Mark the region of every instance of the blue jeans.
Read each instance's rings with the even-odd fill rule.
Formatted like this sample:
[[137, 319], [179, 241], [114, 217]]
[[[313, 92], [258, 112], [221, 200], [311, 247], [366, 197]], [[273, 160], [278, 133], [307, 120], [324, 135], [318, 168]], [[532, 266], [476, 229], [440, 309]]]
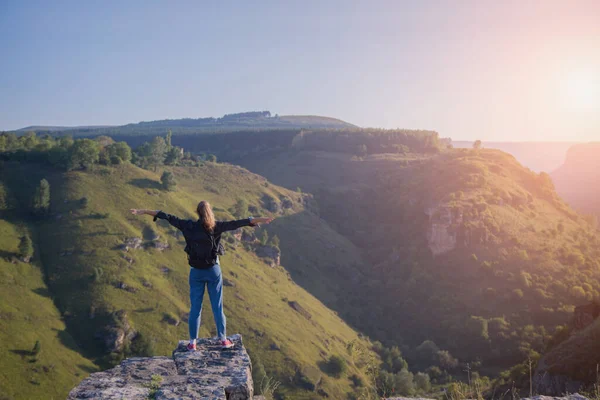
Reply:
[[201, 320], [201, 315], [203, 299], [206, 285], [208, 288], [208, 292], [216, 325], [218, 337], [224, 341], [226, 337], [226, 318], [223, 311], [223, 283], [221, 271], [219, 264], [216, 264], [209, 269], [202, 269], [190, 268], [189, 278], [191, 307], [189, 318], [189, 329], [190, 339], [195, 339], [197, 338]]

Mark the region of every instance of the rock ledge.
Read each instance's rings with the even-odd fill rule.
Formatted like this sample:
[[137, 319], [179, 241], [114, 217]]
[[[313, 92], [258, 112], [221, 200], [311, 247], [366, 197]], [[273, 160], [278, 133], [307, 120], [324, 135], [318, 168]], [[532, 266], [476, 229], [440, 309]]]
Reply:
[[105, 400], [128, 399], [132, 400], [153, 398], [157, 400], [186, 399], [212, 399], [240, 400], [253, 399], [253, 385], [251, 371], [251, 361], [243, 345], [241, 335], [237, 334], [228, 338], [236, 344], [234, 348], [223, 351], [215, 339], [199, 339], [196, 352], [187, 352], [186, 347], [187, 341], [180, 341], [173, 353], [172, 357], [136, 357], [123, 360], [120, 365], [108, 370], [91, 374], [69, 393], [67, 400], [84, 399], [101, 399]]

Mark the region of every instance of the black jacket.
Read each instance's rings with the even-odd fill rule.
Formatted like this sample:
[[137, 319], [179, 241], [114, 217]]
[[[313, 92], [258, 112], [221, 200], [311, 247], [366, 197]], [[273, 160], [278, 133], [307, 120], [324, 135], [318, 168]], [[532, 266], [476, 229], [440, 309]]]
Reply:
[[[191, 266], [195, 268], [205, 269], [213, 266], [217, 258], [200, 260], [195, 257], [190, 257], [190, 254], [211, 254], [212, 251], [216, 258], [216, 249], [218, 249], [221, 239], [221, 235], [223, 232], [235, 230], [242, 227], [252, 225], [250, 219], [246, 219], [231, 221], [217, 221], [213, 233], [211, 234], [205, 230], [200, 219], [196, 220], [188, 219], [181, 219], [173, 215], [159, 211], [154, 218], [155, 222], [158, 218], [167, 220], [171, 225], [183, 232], [186, 243], [185, 251], [188, 255], [188, 260]], [[194, 251], [190, 251], [193, 247]]]

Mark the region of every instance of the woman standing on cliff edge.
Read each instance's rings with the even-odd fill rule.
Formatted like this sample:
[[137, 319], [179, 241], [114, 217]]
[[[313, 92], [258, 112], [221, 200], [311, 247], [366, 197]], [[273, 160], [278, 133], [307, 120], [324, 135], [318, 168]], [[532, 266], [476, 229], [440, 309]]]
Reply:
[[158, 210], [130, 209], [131, 213], [135, 215], [152, 215], [155, 222], [158, 218], [167, 220], [170, 224], [182, 232], [186, 242], [185, 250], [187, 254], [190, 267], [189, 281], [191, 306], [189, 318], [189, 329], [190, 341], [187, 347], [188, 351], [195, 351], [197, 338], [201, 320], [202, 303], [205, 289], [207, 287], [219, 339], [223, 348], [227, 349], [235, 346], [226, 336], [226, 318], [223, 311], [223, 281], [219, 261], [219, 255], [224, 255], [224, 248], [220, 242], [222, 233], [246, 226], [257, 226], [270, 223], [272, 218], [250, 218], [232, 221], [216, 221], [210, 204], [206, 201], [201, 201], [198, 205], [196, 211], [199, 217], [196, 221], [191, 219], [185, 220]]

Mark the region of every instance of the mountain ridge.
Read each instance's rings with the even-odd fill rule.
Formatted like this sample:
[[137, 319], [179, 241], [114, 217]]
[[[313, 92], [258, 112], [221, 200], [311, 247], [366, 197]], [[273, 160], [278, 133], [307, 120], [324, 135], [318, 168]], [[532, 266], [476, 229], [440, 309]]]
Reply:
[[21, 132], [34, 131], [39, 134], [48, 133], [58, 134], [62, 133], [77, 136], [101, 134], [119, 134], [133, 130], [142, 131], [152, 129], [171, 129], [175, 132], [212, 129], [221, 130], [230, 130], [247, 128], [260, 129], [318, 128], [353, 128], [357, 126], [333, 117], [313, 115], [273, 115], [268, 111], [257, 112], [226, 114], [221, 117], [179, 118], [137, 122], [120, 125], [68, 126], [45, 126], [41, 125], [31, 126], [14, 130], [14, 132]]

